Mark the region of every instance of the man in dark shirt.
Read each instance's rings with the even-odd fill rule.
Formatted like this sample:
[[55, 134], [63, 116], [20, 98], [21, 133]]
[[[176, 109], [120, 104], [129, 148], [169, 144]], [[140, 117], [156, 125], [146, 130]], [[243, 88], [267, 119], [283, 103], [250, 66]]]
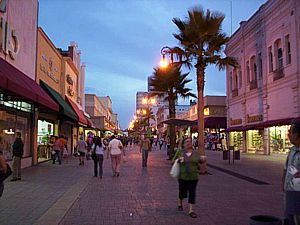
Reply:
[[23, 155], [23, 149], [24, 145], [22, 140], [21, 138], [21, 134], [20, 132], [16, 132], [16, 138], [14, 143], [12, 147], [13, 149], [13, 177], [11, 181], [14, 181], [21, 180], [21, 159]]

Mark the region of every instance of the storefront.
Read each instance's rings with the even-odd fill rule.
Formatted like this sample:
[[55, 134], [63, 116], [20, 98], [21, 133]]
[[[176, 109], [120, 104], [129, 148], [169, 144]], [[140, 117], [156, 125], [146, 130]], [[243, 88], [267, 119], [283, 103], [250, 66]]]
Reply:
[[273, 154], [288, 154], [289, 150], [292, 146], [288, 137], [288, 133], [290, 126], [291, 125], [285, 125], [281, 126], [275, 126], [268, 128], [269, 132], [270, 142], [269, 144], [270, 148], [270, 153]]
[[32, 156], [30, 141], [30, 135], [32, 131], [30, 126], [32, 118], [33, 112], [33, 105], [25, 102], [4, 101], [5, 97], [5, 93], [0, 93], [0, 136], [2, 140], [3, 149], [2, 149], [4, 157], [8, 160], [12, 160], [12, 150], [11, 146], [12, 146], [15, 140], [15, 132], [21, 132], [23, 143], [24, 141], [24, 159]]
[[264, 154], [263, 134], [264, 130], [262, 129], [258, 129], [260, 130], [248, 130], [247, 129], [246, 134], [247, 152], [249, 153]]
[[41, 111], [46, 111], [56, 113], [58, 110], [58, 106], [34, 81], [17, 69], [0, 58], [0, 131], [0, 135], [3, 139], [5, 147], [3, 151], [7, 160], [12, 160], [12, 151], [11, 147], [15, 138], [15, 132], [21, 132], [22, 139], [24, 143], [24, 159], [22, 165], [24, 167], [31, 166], [34, 161], [32, 157], [35, 155], [34, 149], [35, 117], [34, 111], [35, 112], [37, 108]]

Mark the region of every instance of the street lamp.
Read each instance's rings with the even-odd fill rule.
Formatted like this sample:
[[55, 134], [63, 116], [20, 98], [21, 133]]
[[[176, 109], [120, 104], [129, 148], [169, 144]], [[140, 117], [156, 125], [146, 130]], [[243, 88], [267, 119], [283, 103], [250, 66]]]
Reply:
[[149, 129], [150, 126], [150, 120], [149, 122], [150, 118], [150, 105], [155, 105], [156, 103], [156, 99], [154, 98], [149, 98], [149, 93], [148, 91], [148, 96], [147, 98], [143, 98], [142, 100], [142, 104], [145, 105], [147, 105], [147, 109], [148, 113], [147, 118], [147, 123]]

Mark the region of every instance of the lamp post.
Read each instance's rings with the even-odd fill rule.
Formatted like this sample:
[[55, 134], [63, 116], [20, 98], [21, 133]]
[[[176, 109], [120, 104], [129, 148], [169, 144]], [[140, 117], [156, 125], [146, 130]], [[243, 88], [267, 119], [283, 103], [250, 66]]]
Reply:
[[[182, 55], [175, 49], [177, 48], [171, 48], [167, 46], [164, 46], [161, 50], [162, 60], [160, 64], [161, 69], [162, 68], [166, 68], [170, 65], [169, 64], [167, 60], [167, 55], [170, 59], [170, 63], [172, 67], [176, 65], [180, 66], [180, 65], [182, 61]], [[173, 156], [176, 143], [176, 136], [175, 125], [171, 124], [168, 127], [170, 144], [169, 153], [169, 158], [170, 160]], [[173, 104], [169, 104], [169, 107], [171, 106], [172, 107], [171, 109], [169, 108], [169, 118], [175, 118], [176, 116], [175, 117], [176, 111], [175, 113], [175, 108], [173, 108]], [[174, 56], [175, 57], [180, 60], [178, 62], [174, 62]]]

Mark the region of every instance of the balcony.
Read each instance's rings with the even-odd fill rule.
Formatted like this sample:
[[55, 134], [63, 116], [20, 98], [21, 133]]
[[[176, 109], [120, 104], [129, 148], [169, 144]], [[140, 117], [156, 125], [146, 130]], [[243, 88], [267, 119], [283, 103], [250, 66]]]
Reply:
[[284, 77], [284, 71], [282, 66], [281, 68], [279, 68], [275, 70], [274, 69], [273, 76], [273, 81], [279, 80], [280, 79]]
[[238, 89], [237, 88], [233, 90], [232, 91], [232, 98], [239, 96], [238, 95]]
[[257, 80], [253, 80], [251, 81], [250, 82], [250, 90], [257, 89]]

